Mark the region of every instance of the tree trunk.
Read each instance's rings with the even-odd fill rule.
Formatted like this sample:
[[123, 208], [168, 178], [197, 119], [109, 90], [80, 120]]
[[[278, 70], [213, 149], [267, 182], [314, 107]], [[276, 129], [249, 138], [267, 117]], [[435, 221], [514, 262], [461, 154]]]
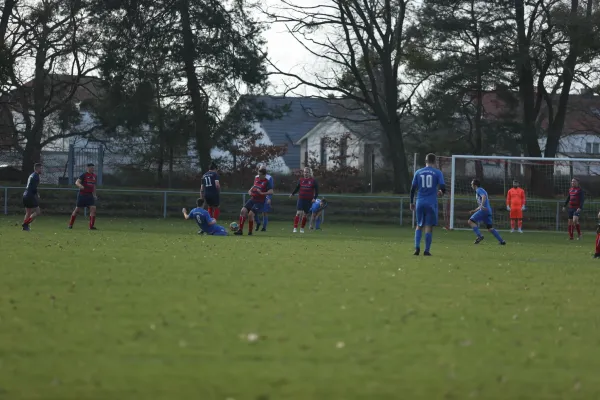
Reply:
[[169, 162], [168, 181], [168, 188], [171, 189], [172, 187], [172, 181], [173, 171], [174, 165], [173, 167], [174, 159], [174, 150], [173, 145], [169, 145]]
[[393, 169], [393, 187], [394, 193], [400, 194], [409, 192], [409, 187], [410, 177], [407, 165], [407, 159], [398, 119], [396, 117], [394, 122], [390, 123], [383, 126], [390, 145], [389, 153]]
[[210, 160], [210, 134], [206, 116], [207, 110], [207, 99], [203, 99], [200, 92], [200, 87], [196, 73], [194, 62], [196, 55], [190, 21], [188, 0], [179, 0], [178, 4], [181, 20], [181, 24], [183, 40], [183, 50], [182, 55], [184, 62], [187, 81], [187, 86], [191, 99], [195, 125], [194, 130], [196, 141], [196, 147], [202, 172], [208, 171]]
[[16, 4], [16, 0], [5, 0], [1, 18], [0, 19], [0, 48], [4, 47], [5, 38], [9, 19], [13, 9]]
[[[39, 143], [36, 144], [34, 141], [27, 141], [23, 154], [22, 160], [21, 173], [21, 182], [26, 183], [29, 176], [33, 170], [34, 163], [41, 162], [41, 147]], [[53, 182], [57, 184], [59, 182]]]

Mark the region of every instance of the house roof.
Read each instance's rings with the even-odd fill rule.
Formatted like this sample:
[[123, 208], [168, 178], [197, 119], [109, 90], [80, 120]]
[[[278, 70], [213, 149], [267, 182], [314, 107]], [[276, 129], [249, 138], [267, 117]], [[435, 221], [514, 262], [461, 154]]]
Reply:
[[330, 99], [303, 97], [292, 97], [258, 96], [256, 100], [264, 103], [266, 107], [272, 108], [288, 106], [289, 110], [282, 118], [278, 119], [259, 121], [261, 126], [273, 144], [278, 146], [287, 145], [289, 150], [283, 157], [286, 164], [289, 168], [301, 168], [301, 156], [298, 141], [327, 117], [340, 117], [357, 114], [359, 109], [352, 106], [352, 102], [342, 99]]
[[[589, 132], [600, 134], [600, 96], [594, 96], [578, 94], [571, 94], [569, 97], [568, 107], [563, 130], [564, 134], [571, 134]], [[482, 101], [484, 108], [484, 118], [495, 119], [510, 119], [520, 121], [523, 112], [519, 98], [518, 93], [510, 93], [488, 92], [483, 95]], [[544, 130], [548, 129], [549, 122], [548, 117], [549, 113], [545, 100], [541, 107], [539, 119], [540, 127]], [[558, 95], [553, 99], [554, 107], [556, 107], [558, 102]]]

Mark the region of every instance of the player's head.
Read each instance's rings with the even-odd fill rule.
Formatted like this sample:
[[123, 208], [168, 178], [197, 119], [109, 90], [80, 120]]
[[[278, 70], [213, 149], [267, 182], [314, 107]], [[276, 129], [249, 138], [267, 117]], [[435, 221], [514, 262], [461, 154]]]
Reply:
[[34, 166], [34, 171], [39, 174], [41, 174], [42, 170], [42, 164], [40, 163], [35, 163]]
[[426, 165], [430, 166], [434, 166], [436, 161], [436, 155], [432, 153], [430, 153], [426, 155], [426, 160], [425, 158]]
[[259, 164], [258, 167], [258, 171], [259, 175], [264, 176], [266, 176], [267, 172], [267, 169], [265, 164]]
[[215, 161], [212, 161], [209, 166], [209, 170], [214, 171], [216, 171], [218, 167]]
[[308, 167], [305, 167], [303, 170], [303, 176], [306, 178], [308, 178], [312, 176], [312, 169]]
[[200, 208], [202, 208], [204, 204], [204, 200], [200, 198], [199, 197], [196, 201], [196, 206]]
[[88, 163], [86, 167], [87, 172], [90, 173], [94, 173], [95, 167], [96, 166], [92, 163]]
[[480, 187], [481, 185], [479, 180], [477, 179], [473, 179], [471, 182], [471, 187], [474, 189], [476, 189]]
[[579, 187], [579, 180], [576, 178], [572, 178], [571, 183], [572, 187]]
[[518, 188], [519, 186], [519, 182], [517, 180], [513, 180], [513, 186], [514, 188]]
[[321, 198], [320, 208], [322, 209], [326, 208], [327, 204], [327, 200], [325, 198]]

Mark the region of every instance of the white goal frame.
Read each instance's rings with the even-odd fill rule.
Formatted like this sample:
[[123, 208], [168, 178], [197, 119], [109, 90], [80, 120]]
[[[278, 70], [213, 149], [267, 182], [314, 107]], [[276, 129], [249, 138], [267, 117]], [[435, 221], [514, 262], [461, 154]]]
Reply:
[[451, 166], [451, 175], [450, 214], [449, 229], [454, 230], [455, 202], [455, 198], [456, 192], [455, 188], [456, 180], [456, 159], [480, 160], [519, 161], [523, 162], [532, 161], [561, 162], [568, 162], [572, 163], [581, 162], [600, 163], [600, 158], [554, 158], [536, 157], [514, 156], [495, 156], [473, 155], [452, 155]]

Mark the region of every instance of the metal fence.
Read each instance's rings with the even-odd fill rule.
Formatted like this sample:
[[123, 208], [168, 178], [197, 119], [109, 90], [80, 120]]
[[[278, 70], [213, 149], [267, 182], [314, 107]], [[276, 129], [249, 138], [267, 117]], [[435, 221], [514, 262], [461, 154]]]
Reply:
[[[191, 191], [109, 189], [98, 189], [98, 206], [100, 215], [119, 217], [141, 217], [156, 218], [181, 217], [181, 207], [192, 208], [199, 193]], [[340, 195], [322, 195], [328, 199], [327, 221], [355, 223], [395, 224], [405, 226], [414, 226], [414, 217], [410, 209], [410, 200], [408, 196], [384, 196]], [[567, 218], [566, 213], [562, 212], [563, 201], [530, 199], [527, 204], [528, 209], [524, 214], [524, 228], [530, 230], [561, 231], [566, 230]], [[42, 188], [40, 189], [41, 199], [40, 204], [44, 214], [55, 215], [68, 215], [74, 207], [77, 190], [69, 188]], [[221, 218], [236, 220], [240, 210], [248, 198], [248, 193], [232, 192], [221, 192]], [[4, 215], [22, 213], [22, 187], [0, 187]], [[290, 199], [284, 194], [275, 194], [273, 201], [273, 211], [270, 215], [271, 220], [291, 220], [296, 211], [296, 199]], [[457, 198], [455, 228], [467, 228], [468, 210], [475, 207], [474, 198]], [[492, 198], [495, 225], [501, 229], [507, 229], [510, 224], [504, 203], [504, 199]], [[596, 215], [600, 202], [585, 203], [587, 211], [583, 212], [582, 223], [584, 229], [596, 229]], [[447, 211], [440, 205], [440, 220], [439, 225], [443, 226]]]

